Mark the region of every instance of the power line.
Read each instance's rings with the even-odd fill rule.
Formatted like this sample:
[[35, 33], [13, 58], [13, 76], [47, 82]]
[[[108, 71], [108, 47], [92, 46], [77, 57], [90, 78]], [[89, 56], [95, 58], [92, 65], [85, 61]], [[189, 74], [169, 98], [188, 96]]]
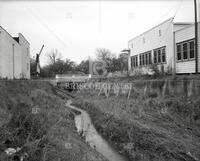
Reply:
[[27, 11], [28, 9], [29, 13], [31, 13], [36, 20], [39, 21], [40, 25], [41, 23], [44, 28], [45, 26], [45, 29], [47, 29], [51, 35], [52, 35], [57, 39], [60, 44], [61, 44], [66, 48], [68, 45], [61, 39], [59, 37], [45, 22], [44, 24], [44, 21], [39, 17], [28, 7], [27, 6]]
[[183, 3], [183, 0], [181, 0], [177, 9], [173, 17], [174, 18], [175, 18]]

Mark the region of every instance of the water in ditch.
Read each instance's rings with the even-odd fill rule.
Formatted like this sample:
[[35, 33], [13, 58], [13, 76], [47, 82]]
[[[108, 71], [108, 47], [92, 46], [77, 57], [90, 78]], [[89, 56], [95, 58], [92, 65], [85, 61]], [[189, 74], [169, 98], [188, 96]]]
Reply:
[[125, 161], [128, 159], [126, 159], [122, 156], [109, 145], [107, 141], [102, 138], [101, 135], [99, 135], [94, 126], [88, 113], [85, 111], [69, 104], [72, 102], [68, 102], [67, 105], [70, 108], [79, 111], [81, 114], [75, 116], [75, 123], [78, 133], [84, 136], [85, 137], [85, 141], [89, 143], [90, 146], [100, 153], [110, 161]]

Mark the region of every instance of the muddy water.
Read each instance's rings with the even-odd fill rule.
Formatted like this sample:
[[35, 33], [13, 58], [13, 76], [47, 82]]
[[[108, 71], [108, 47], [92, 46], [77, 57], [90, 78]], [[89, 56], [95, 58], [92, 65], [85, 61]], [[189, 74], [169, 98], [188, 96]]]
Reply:
[[69, 101], [66, 105], [70, 108], [78, 111], [82, 113], [81, 114], [75, 116], [75, 123], [79, 134], [84, 136], [86, 141], [87, 142], [88, 142], [90, 146], [107, 158], [110, 161], [126, 161], [126, 159], [122, 156], [117, 153], [107, 142], [107, 141], [102, 138], [98, 133], [92, 123], [89, 114], [85, 111], [71, 105], [70, 106], [71, 102]]

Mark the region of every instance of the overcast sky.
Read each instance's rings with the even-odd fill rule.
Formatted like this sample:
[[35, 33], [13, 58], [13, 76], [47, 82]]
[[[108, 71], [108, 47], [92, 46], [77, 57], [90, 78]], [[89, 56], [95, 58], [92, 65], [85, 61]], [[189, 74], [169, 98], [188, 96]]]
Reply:
[[192, 22], [194, 19], [193, 0], [182, 0], [166, 1], [160, 0], [153, 1], [149, 0], [145, 1], [133, 0], [125, 1], [121, 0], [115, 1], [108, 1], [104, 0], [100, 1], [21, 1], [7, 1], [9, 2], [0, 1], [0, 25], [8, 31], [12, 35], [16, 37], [19, 31], [25, 36], [30, 43], [30, 47], [31, 57], [38, 53], [43, 43], [45, 45], [41, 59], [41, 64], [43, 65], [47, 62], [45, 54], [52, 49], [58, 49], [62, 54], [64, 58], [68, 58], [78, 63], [89, 56], [94, 56], [95, 48], [107, 48], [117, 54], [123, 49], [128, 47], [128, 40], [129, 40], [156, 25], [175, 15], [175, 22]]

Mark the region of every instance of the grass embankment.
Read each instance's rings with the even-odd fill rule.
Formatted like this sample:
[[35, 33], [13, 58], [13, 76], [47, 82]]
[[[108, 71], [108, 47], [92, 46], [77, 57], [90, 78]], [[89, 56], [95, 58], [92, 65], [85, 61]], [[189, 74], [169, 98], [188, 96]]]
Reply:
[[[88, 146], [78, 135], [75, 128], [72, 111], [65, 106], [65, 101], [56, 95], [53, 86], [46, 82], [28, 81], [1, 81], [0, 86], [0, 161], [12, 160], [17, 159], [26, 153], [28, 154], [28, 161], [100, 161], [105, 160], [102, 156]], [[4, 150], [9, 147], [15, 149], [18, 147], [22, 149], [15, 155], [10, 157], [5, 154]]]
[[119, 152], [125, 155], [132, 161], [191, 161], [200, 160], [200, 97], [190, 99], [183, 97], [164, 96], [166, 97], [151, 95], [148, 98], [138, 94], [128, 100], [126, 98], [118, 97], [117, 98], [113, 97], [105, 98], [105, 96], [97, 96], [97, 93], [93, 92], [94, 93], [81, 93], [77, 94], [77, 99], [73, 100], [75, 105], [88, 111], [91, 116], [95, 126], [100, 133], [115, 146], [118, 148]]

